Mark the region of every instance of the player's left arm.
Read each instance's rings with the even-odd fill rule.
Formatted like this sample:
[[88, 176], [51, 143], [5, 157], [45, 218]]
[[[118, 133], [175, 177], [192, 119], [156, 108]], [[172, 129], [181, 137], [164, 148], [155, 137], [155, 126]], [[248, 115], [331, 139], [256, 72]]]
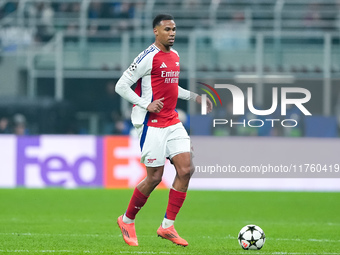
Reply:
[[[190, 91], [182, 88], [183, 87], [178, 86], [178, 97], [179, 99], [188, 100], [192, 100], [200, 104], [202, 103], [202, 97], [196, 93]], [[208, 97], [206, 101], [207, 103], [207, 113], [209, 113], [212, 111], [213, 107], [213, 105], [210, 99]]]

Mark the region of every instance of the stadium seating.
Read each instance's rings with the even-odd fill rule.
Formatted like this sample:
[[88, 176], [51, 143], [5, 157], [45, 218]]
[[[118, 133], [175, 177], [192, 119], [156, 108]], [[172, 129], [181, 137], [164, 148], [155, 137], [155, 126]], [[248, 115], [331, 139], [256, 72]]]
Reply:
[[[313, 1], [303, 0], [296, 1], [292, 0], [281, 1], [265, 0], [223, 0], [219, 1], [205, 0], [168, 1], [164, 0], [151, 1], [143, 0], [118, 1], [98, 0], [71, 0], [67, 1], [53, 0], [48, 2], [26, 1], [15, 0], [17, 1], [2, 1], [0, 8], [0, 27], [8, 28], [12, 26], [29, 28], [34, 34], [33, 38], [37, 43], [49, 41], [57, 31], [63, 30], [69, 43], [78, 42], [79, 38], [86, 35], [88, 42], [116, 42], [112, 37], [119, 37], [122, 31], [131, 31], [137, 34], [150, 28], [152, 17], [161, 12], [174, 13], [179, 28], [178, 35], [184, 35], [193, 30], [207, 29], [219, 31], [223, 30], [228, 38], [221, 38], [216, 40], [230, 48], [246, 43], [243, 48], [236, 52], [225, 56], [229, 61], [228, 65], [218, 62], [213, 66], [204, 66], [206, 58], [202, 56], [203, 62], [198, 58], [198, 70], [203, 71], [226, 72], [253, 72], [253, 64], [246, 63], [246, 58], [239, 55], [245, 54], [251, 56], [255, 38], [250, 34], [261, 31], [271, 31], [278, 33], [289, 31], [338, 32], [340, 27], [339, 3], [334, 0]], [[295, 46], [304, 45], [304, 42], [293, 40], [287, 41], [281, 41], [280, 48], [287, 63], [275, 63], [272, 52], [268, 51], [268, 61], [265, 66], [264, 72], [273, 72], [288, 71], [296, 73], [322, 72], [319, 53], [311, 54], [309, 49], [300, 48], [298, 54], [289, 50]], [[110, 63], [101, 60], [96, 66], [102, 69], [110, 69], [121, 70], [119, 63]], [[247, 42], [237, 37], [230, 31], [239, 27], [243, 31], [247, 31]], [[321, 47], [324, 41], [313, 37], [307, 39], [311, 46]], [[93, 60], [105, 58], [105, 54], [100, 54], [94, 44], [93, 49]], [[333, 64], [332, 72], [339, 72], [339, 65]], [[76, 57], [66, 62], [77, 66]], [[2, 48], [6, 50], [5, 40], [2, 39]], [[311, 60], [306, 60], [307, 55], [315, 58]], [[216, 43], [211, 42], [215, 48], [220, 49]], [[272, 44], [276, 42], [268, 42]]]

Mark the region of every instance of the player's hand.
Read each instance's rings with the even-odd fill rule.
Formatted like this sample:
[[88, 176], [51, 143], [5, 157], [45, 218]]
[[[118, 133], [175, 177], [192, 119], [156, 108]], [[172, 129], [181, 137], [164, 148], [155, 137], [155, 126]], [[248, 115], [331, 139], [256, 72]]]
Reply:
[[[207, 106], [207, 113], [210, 113], [212, 111], [213, 107], [213, 105], [210, 99], [208, 97], [206, 98]], [[202, 98], [201, 96], [197, 96], [196, 98], [196, 102], [200, 104], [202, 103]]]
[[150, 112], [155, 113], [159, 113], [163, 107], [164, 105], [164, 103], [162, 101], [164, 100], [164, 96], [163, 98], [155, 100], [151, 103], [148, 105], [147, 110]]

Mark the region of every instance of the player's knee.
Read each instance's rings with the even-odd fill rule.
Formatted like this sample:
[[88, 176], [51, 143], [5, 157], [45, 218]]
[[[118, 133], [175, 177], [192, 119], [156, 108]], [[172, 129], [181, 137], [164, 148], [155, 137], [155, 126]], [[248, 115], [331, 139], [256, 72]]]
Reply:
[[178, 172], [178, 177], [181, 179], [185, 180], [189, 180], [191, 177], [193, 173], [193, 167], [189, 166], [188, 167], [184, 167], [179, 171]]
[[160, 175], [153, 175], [155, 176], [148, 177], [148, 181], [151, 186], [156, 187], [162, 180], [162, 176]]

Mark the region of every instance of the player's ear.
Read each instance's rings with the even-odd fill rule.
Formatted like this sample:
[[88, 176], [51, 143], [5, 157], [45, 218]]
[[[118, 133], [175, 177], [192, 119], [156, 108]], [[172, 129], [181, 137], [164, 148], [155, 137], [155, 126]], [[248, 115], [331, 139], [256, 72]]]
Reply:
[[153, 30], [154, 34], [157, 36], [158, 35], [158, 31], [156, 26]]

